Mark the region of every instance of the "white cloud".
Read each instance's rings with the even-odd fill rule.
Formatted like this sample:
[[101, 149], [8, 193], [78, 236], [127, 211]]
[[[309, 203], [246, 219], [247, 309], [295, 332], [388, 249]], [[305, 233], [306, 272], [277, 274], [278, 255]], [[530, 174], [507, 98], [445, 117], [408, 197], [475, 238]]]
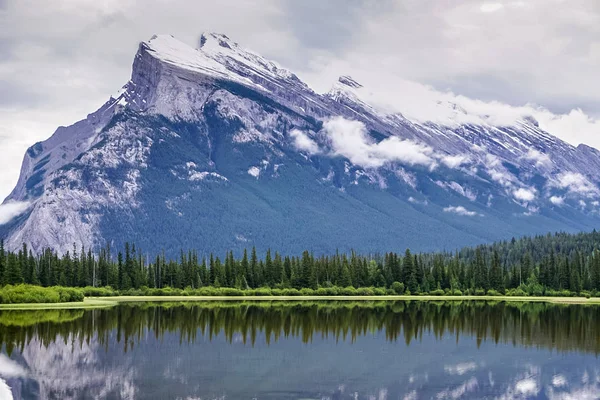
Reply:
[[517, 200], [528, 202], [529, 202], [535, 199], [536, 195], [535, 194], [535, 189], [532, 189], [520, 188], [512, 192], [514, 196]]
[[539, 151], [535, 149], [530, 149], [526, 155], [525, 154], [524, 158], [534, 161], [536, 166], [539, 167], [547, 167], [551, 166], [552, 163], [550, 157], [546, 154], [542, 153]]
[[559, 374], [552, 376], [552, 385], [555, 387], [563, 387], [568, 385], [568, 381], [566, 377], [563, 375]]
[[461, 363], [454, 365], [448, 365], [444, 366], [444, 371], [449, 374], [452, 375], [463, 375], [469, 372], [475, 371], [478, 368], [477, 363], [473, 362], [464, 362], [466, 363]]
[[600, 150], [600, 119], [594, 118], [585, 114], [581, 109], [575, 109], [565, 114], [555, 114], [547, 110], [539, 108], [530, 113], [538, 121], [540, 128], [554, 135], [571, 144], [576, 145], [583, 143], [596, 148]]
[[558, 196], [551, 196], [549, 199], [549, 201], [553, 204], [558, 206], [562, 206], [564, 203], [564, 197]]
[[579, 173], [566, 172], [557, 176], [557, 181], [553, 182], [551, 185], [561, 188], [566, 189], [570, 192], [580, 194], [588, 194], [597, 193], [598, 191], [597, 187], [592, 184], [586, 177]]
[[515, 385], [515, 393], [524, 395], [529, 396], [536, 396], [540, 390], [538, 384], [536, 380], [532, 378], [526, 378], [518, 381]]
[[402, 140], [396, 137], [389, 137], [377, 143], [369, 136], [364, 123], [339, 117], [335, 117], [325, 121], [323, 128], [330, 141], [333, 154], [348, 158], [352, 163], [367, 168], [377, 168], [392, 162], [398, 162], [413, 165], [422, 165], [434, 168], [437, 162], [432, 158], [432, 151], [430, 147], [407, 140]]
[[3, 379], [0, 378], [0, 399], [9, 400], [13, 400], [13, 398], [12, 393], [10, 388]]
[[471, 378], [461, 384], [453, 389], [448, 388], [436, 394], [436, 399], [458, 399], [463, 397], [467, 393], [474, 391], [478, 386], [478, 381], [475, 377], [471, 377]]
[[[388, 76], [385, 80], [378, 73], [357, 77], [363, 87], [356, 89], [348, 89], [357, 97], [383, 114], [401, 114], [410, 120], [421, 123], [430, 122], [449, 127], [456, 127], [464, 124], [521, 127], [526, 118], [534, 118], [541, 129], [573, 145], [584, 143], [600, 149], [600, 120], [587, 115], [579, 108], [564, 114], [556, 114], [543, 107], [530, 104], [519, 106], [514, 106], [497, 101], [484, 101], [447, 91], [436, 90], [429, 86], [412, 81], [400, 79], [396, 76]], [[548, 160], [539, 151], [531, 149], [529, 155], [538, 158], [539, 166], [547, 165]], [[401, 92], [404, 96], [397, 96]]]
[[26, 370], [22, 366], [6, 356], [0, 353], [0, 376], [8, 378], [12, 378], [23, 377], [27, 375]]
[[441, 162], [450, 168], [451, 168], [455, 169], [468, 162], [469, 158], [467, 156], [463, 155], [449, 155], [441, 158]]
[[320, 149], [317, 143], [313, 140], [305, 133], [297, 129], [293, 129], [290, 134], [294, 141], [294, 145], [298, 150], [307, 152], [307, 153], [312, 155], [320, 153]]
[[514, 181], [516, 180], [514, 176], [503, 168], [501, 169], [491, 169], [487, 170], [488, 174], [490, 175], [491, 179], [499, 183], [503, 186], [507, 187], [511, 187]]
[[409, 202], [415, 204], [428, 205], [428, 200], [425, 200], [427, 199], [421, 201], [417, 199], [413, 198], [415, 197], [410, 196], [408, 199]]
[[504, 8], [503, 4], [499, 3], [485, 3], [481, 5], [480, 10], [485, 13], [492, 13], [503, 9]]
[[403, 400], [416, 400], [418, 399], [417, 392], [416, 390], [412, 390], [412, 391], [406, 394], [403, 398]]
[[20, 215], [26, 211], [31, 204], [28, 202], [8, 202], [5, 204], [0, 205], [0, 226], [9, 222], [14, 218]]
[[462, 206], [448, 206], [443, 209], [444, 212], [454, 213], [459, 215], [466, 216], [472, 216], [481, 215], [474, 211], [471, 211]]
[[569, 391], [564, 391], [564, 388], [559, 391], [555, 392], [551, 389], [547, 394], [548, 400], [596, 400], [600, 398], [600, 388], [595, 385], [584, 385], [583, 387], [573, 388]]

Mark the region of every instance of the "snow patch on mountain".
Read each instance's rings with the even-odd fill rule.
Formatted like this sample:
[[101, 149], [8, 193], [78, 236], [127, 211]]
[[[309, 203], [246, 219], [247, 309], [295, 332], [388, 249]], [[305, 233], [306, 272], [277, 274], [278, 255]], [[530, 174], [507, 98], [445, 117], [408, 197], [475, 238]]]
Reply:
[[472, 189], [465, 187], [454, 181], [448, 182], [444, 182], [437, 179], [434, 183], [438, 186], [444, 189], [448, 189], [452, 190], [471, 201], [477, 201], [477, 194], [472, 191]]
[[258, 179], [259, 178], [261, 173], [261, 169], [259, 167], [253, 166], [248, 169], [248, 174]]

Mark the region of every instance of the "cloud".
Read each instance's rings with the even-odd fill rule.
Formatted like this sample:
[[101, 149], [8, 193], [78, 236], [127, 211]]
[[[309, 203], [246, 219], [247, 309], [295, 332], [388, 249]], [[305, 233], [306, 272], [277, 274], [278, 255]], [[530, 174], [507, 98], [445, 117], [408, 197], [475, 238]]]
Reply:
[[550, 157], [546, 154], [542, 153], [539, 151], [535, 149], [530, 149], [524, 157], [524, 158], [535, 162], [536, 167], [550, 167], [552, 163]]
[[19, 364], [2, 354], [0, 354], [0, 376], [7, 378], [14, 378], [23, 377], [27, 375], [26, 369]]
[[294, 129], [290, 132], [290, 136], [293, 138], [293, 143], [296, 148], [301, 151], [304, 151], [311, 155], [320, 153], [320, 149], [317, 143], [313, 140], [305, 133], [299, 130]]
[[410, 165], [420, 165], [432, 168], [437, 164], [432, 155], [433, 151], [430, 147], [408, 140], [402, 140], [396, 137], [389, 137], [377, 143], [370, 137], [364, 123], [339, 117], [334, 117], [324, 122], [323, 129], [330, 141], [333, 154], [347, 158], [354, 164], [367, 168], [378, 168], [388, 163], [398, 162]]
[[436, 394], [436, 399], [458, 399], [463, 397], [467, 393], [472, 392], [478, 388], [478, 381], [475, 377], [471, 377], [471, 378], [464, 382], [460, 385], [452, 389], [448, 388]]
[[544, 109], [537, 109], [531, 112], [534, 118], [538, 121], [540, 128], [574, 145], [578, 145], [582, 143], [600, 149], [600, 119], [586, 115], [581, 109], [575, 109], [565, 114], [556, 114]]
[[598, 188], [589, 181], [586, 177], [579, 173], [565, 172], [557, 176], [557, 180], [551, 183], [551, 185], [556, 187], [566, 189], [570, 192], [578, 194], [588, 195], [598, 192]]
[[7, 203], [0, 205], [0, 226], [9, 222], [14, 218], [22, 214], [29, 208], [30, 204], [29, 202], [7, 202]]
[[[600, 56], [600, 47], [595, 44], [598, 33], [600, 10], [594, 0], [579, 0], [574, 4], [560, 0], [551, 0], [552, 10], [547, 7], [548, 0], [536, 0], [504, 2], [496, 1], [465, 0], [458, 2], [447, 2], [433, 9], [423, 2], [396, 2], [353, 27], [351, 44], [334, 58], [323, 55], [321, 60], [315, 60], [315, 75], [331, 74], [329, 83], [339, 75], [341, 69], [363, 82], [359, 72], [374, 76], [374, 80], [391, 83], [389, 76], [399, 76], [409, 81], [416, 81], [443, 91], [457, 93], [489, 102], [493, 100], [513, 105], [542, 104], [558, 115], [579, 107], [588, 112], [597, 112], [600, 83], [593, 80]], [[528, 22], [544, 12], [544, 24], [533, 26]], [[530, 65], [545, 65], [544, 69], [532, 69]], [[510, 20], [512, 29], [505, 29]], [[556, 84], [548, 85], [554, 79]]]
[[428, 205], [428, 200], [420, 200], [413, 198], [415, 197], [410, 196], [408, 199], [409, 202], [414, 204], [427, 205]]
[[518, 381], [515, 385], [515, 392], [519, 394], [530, 396], [536, 396], [539, 392], [540, 389], [536, 380], [532, 378], [526, 378]]
[[492, 13], [503, 9], [504, 8], [503, 4], [499, 3], [483, 3], [480, 8], [481, 12], [488, 13]]
[[535, 189], [532, 189], [520, 188], [512, 192], [514, 196], [517, 200], [518, 200], [526, 202], [529, 202], [534, 200], [536, 196], [535, 193]]
[[[372, 106], [381, 113], [388, 115], [400, 114], [412, 121], [420, 123], [433, 123], [452, 128], [467, 124], [521, 128], [532, 119], [538, 123], [539, 128], [573, 145], [584, 143], [600, 149], [600, 119], [589, 116], [580, 109], [575, 109], [563, 114], [556, 114], [543, 107], [531, 104], [515, 106], [497, 101], [485, 101], [468, 97], [449, 91], [436, 90], [430, 86], [392, 76], [384, 80], [380, 76], [386, 72], [356, 76], [364, 87], [346, 90], [362, 101]], [[533, 149], [529, 151], [529, 157], [534, 157], [544, 165], [548, 162], [539, 151]], [[404, 93], [399, 97], [397, 93]]]
[[564, 203], [564, 197], [558, 196], [551, 196], [549, 199], [549, 201], [553, 204], [558, 206], [562, 206]]
[[552, 377], [552, 385], [555, 387], [563, 387], [568, 385], [568, 381], [566, 377], [565, 376], [561, 374], [557, 374]]
[[412, 391], [406, 394], [403, 398], [403, 400], [416, 400], [418, 399], [417, 395], [417, 391], [416, 390], [412, 390]]
[[450, 168], [451, 168], [455, 169], [468, 162], [469, 158], [467, 156], [463, 155], [449, 155], [441, 158], [441, 162]]
[[462, 206], [448, 206], [443, 209], [444, 212], [454, 213], [463, 216], [472, 216], [481, 215], [474, 211], [471, 211]]
[[0, 398], [2, 399], [9, 400], [13, 400], [13, 398], [12, 393], [10, 388], [3, 379], [0, 378]]
[[469, 372], [475, 371], [478, 368], [477, 363], [473, 362], [464, 362], [466, 363], [461, 363], [454, 365], [448, 365], [444, 366], [444, 371], [449, 374], [452, 375], [463, 375]]

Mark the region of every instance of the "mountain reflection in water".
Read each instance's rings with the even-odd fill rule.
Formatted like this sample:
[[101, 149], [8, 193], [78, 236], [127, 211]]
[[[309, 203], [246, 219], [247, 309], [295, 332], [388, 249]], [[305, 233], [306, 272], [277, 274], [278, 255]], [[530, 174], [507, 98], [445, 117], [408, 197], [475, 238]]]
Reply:
[[597, 360], [600, 344], [600, 307], [538, 303], [440, 302], [383, 302], [245, 302], [124, 304], [114, 308], [90, 310], [0, 311], [0, 340], [3, 354], [0, 358], [0, 395], [4, 382], [11, 388], [13, 398], [72, 399], [102, 398], [211, 399], [357, 399], [483, 398], [519, 399], [600, 398], [600, 371]]

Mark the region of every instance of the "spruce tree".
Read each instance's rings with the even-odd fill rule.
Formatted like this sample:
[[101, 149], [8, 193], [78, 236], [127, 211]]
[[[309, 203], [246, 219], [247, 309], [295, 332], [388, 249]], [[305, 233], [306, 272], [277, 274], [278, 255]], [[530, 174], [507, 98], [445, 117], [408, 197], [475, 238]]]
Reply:
[[13, 285], [23, 283], [23, 278], [22, 274], [21, 267], [18, 257], [13, 253], [9, 253], [7, 259], [7, 263], [4, 273], [5, 271], [4, 283]]
[[500, 261], [500, 257], [498, 251], [494, 250], [492, 257], [491, 266], [489, 277], [490, 288], [500, 292], [504, 290], [504, 284], [503, 273]]
[[406, 249], [405, 254], [403, 261], [403, 269], [404, 275], [403, 282], [409, 291], [413, 294], [417, 293], [418, 289], [417, 272], [414, 263], [413, 257], [409, 249]]
[[343, 260], [341, 272], [340, 276], [338, 279], [338, 286], [343, 287], [347, 287], [352, 286], [352, 284], [349, 267], [347, 259]]
[[6, 253], [4, 245], [4, 239], [0, 239], [0, 286], [4, 285], [6, 283], [4, 279], [5, 279], [6, 259]]

